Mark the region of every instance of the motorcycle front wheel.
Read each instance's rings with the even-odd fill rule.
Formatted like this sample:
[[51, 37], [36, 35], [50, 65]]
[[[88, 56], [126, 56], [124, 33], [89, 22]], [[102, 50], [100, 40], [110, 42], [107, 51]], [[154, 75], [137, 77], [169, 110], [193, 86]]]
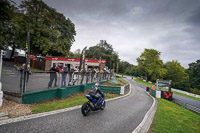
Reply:
[[89, 114], [91, 111], [91, 109], [88, 103], [89, 102], [87, 102], [83, 104], [81, 110], [82, 114], [85, 116], [89, 115]]
[[106, 105], [106, 104], [105, 100], [102, 105], [101, 110], [104, 110]]

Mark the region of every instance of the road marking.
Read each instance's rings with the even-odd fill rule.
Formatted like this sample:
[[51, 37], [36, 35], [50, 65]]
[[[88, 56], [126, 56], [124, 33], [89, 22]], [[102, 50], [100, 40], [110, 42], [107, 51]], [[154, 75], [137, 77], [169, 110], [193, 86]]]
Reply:
[[[0, 125], [3, 125], [16, 122], [27, 120], [41, 117], [52, 115], [65, 112], [81, 108], [82, 105], [77, 105], [79, 106], [76, 106], [68, 108], [58, 110], [47, 112], [36, 114], [26, 116], [16, 117], [18, 118], [13, 118], [5, 120], [0, 121]], [[127, 96], [131, 94], [131, 89], [130, 89], [129, 93], [125, 95], [110, 99], [105, 100], [106, 102], [114, 100], [120, 99]], [[129, 87], [131, 88], [131, 86]]]
[[148, 111], [144, 117], [142, 121], [136, 128], [132, 133], [144, 133], [148, 132], [149, 129], [153, 120], [155, 113], [157, 109], [157, 103], [156, 99], [149, 94], [149, 93], [144, 90], [147, 94], [151, 96], [153, 99], [154, 100], [152, 105], [150, 109]]

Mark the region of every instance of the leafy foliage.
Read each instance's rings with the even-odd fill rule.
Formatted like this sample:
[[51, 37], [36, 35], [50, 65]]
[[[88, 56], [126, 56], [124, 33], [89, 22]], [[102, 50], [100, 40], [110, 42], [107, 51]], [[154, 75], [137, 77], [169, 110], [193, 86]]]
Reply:
[[189, 64], [189, 68], [187, 70], [188, 75], [189, 73], [189, 81], [191, 85], [191, 89], [192, 88], [200, 90], [200, 60], [196, 60], [198, 61]]
[[[6, 0], [1, 1], [4, 6], [2, 14], [0, 26], [1, 31], [2, 43], [1, 47], [9, 45], [13, 45], [13, 47], [21, 48], [25, 48], [26, 39], [28, 27], [30, 28], [30, 38], [31, 54], [41, 54], [46, 55], [47, 53], [53, 55], [59, 56], [64, 56], [69, 55], [69, 51], [71, 46], [74, 41], [74, 36], [76, 35], [75, 26], [68, 17], [67, 20], [63, 14], [59, 13], [54, 9], [50, 7], [41, 0], [31, 0], [23, 1], [18, 8], [10, 4], [10, 2]], [[6, 31], [9, 33], [5, 34], [5, 32]]]
[[14, 41], [11, 39], [12, 33], [11, 31], [12, 27], [10, 25], [12, 18], [15, 14], [16, 7], [13, 5], [15, 4], [8, 0], [0, 0], [0, 6], [1, 4], [0, 13], [0, 49], [4, 49], [6, 46], [7, 45]]
[[74, 24], [72, 23], [70, 19], [66, 19], [64, 15], [60, 13], [56, 12], [56, 10], [52, 8], [47, 5], [42, 1], [38, 0], [30, 0], [28, 1], [22, 1], [20, 8], [22, 9], [24, 16], [22, 23], [26, 24], [26, 27], [30, 25], [31, 33], [31, 47], [32, 53], [36, 54], [38, 53], [42, 53], [43, 55], [48, 53], [54, 55], [65, 55], [69, 54], [69, 51], [73, 41], [74, 41], [74, 35], [76, 35]]
[[119, 61], [119, 58], [118, 53], [113, 50], [112, 45], [108, 44], [105, 40], [100, 40], [100, 43], [95, 46], [89, 48], [86, 52], [87, 54], [86, 53], [86, 58], [100, 59], [100, 57], [103, 61], [103, 59], [106, 60], [106, 66], [108, 66], [108, 68], [111, 68], [116, 70], [116, 66]]
[[166, 68], [165, 70], [164, 65], [161, 59], [160, 58], [160, 52], [156, 51], [158, 50], [150, 49], [145, 49], [143, 53], [137, 58], [138, 66], [138, 68], [140, 75], [145, 76], [146, 76], [148, 80], [155, 81], [157, 80], [155, 79], [163, 79], [163, 78], [166, 73]]
[[172, 80], [172, 87], [179, 88], [181, 88], [185, 90], [189, 90], [189, 77], [187, 73], [186, 72], [185, 68], [182, 67], [178, 61], [174, 61], [174, 60], [170, 62], [167, 62], [165, 65], [166, 70], [167, 68], [167, 73], [165, 77], [165, 79], [170, 80]]

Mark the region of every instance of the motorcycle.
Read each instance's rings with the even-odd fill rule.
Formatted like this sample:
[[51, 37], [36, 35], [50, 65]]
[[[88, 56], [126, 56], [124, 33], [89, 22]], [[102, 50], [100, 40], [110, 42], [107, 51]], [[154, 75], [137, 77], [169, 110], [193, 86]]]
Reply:
[[87, 94], [87, 95], [84, 96], [90, 101], [84, 103], [82, 106], [81, 111], [84, 116], [85, 116], [89, 115], [91, 111], [104, 110], [106, 105], [105, 98], [105, 93], [101, 98], [99, 104], [101, 105], [97, 106], [97, 99], [92, 98], [91, 95]]

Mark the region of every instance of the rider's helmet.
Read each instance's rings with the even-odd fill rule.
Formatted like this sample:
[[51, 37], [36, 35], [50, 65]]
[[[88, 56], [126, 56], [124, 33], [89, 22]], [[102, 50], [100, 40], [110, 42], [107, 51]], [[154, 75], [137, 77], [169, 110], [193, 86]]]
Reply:
[[99, 83], [95, 83], [95, 86], [98, 87], [99, 87]]

